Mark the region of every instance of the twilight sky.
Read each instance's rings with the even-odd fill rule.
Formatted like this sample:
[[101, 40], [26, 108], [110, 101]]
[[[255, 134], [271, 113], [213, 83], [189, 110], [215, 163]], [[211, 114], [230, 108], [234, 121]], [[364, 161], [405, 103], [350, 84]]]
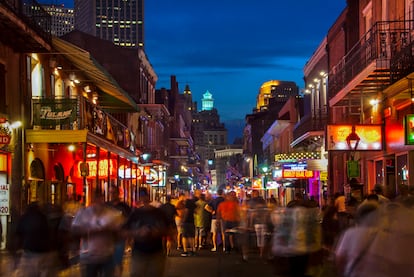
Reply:
[[[270, 80], [295, 81], [300, 88], [304, 88], [303, 75], [303, 68], [346, 5], [346, 0], [299, 0], [293, 1], [271, 0], [259, 0], [255, 2], [244, 0], [215, 0], [205, 1], [183, 0], [145, 0], [145, 51], [158, 77], [157, 88], [170, 88], [170, 75], [176, 75], [180, 91], [184, 90], [185, 85], [189, 83], [193, 96], [193, 100], [197, 101], [200, 110], [202, 94], [209, 90], [215, 100], [215, 106], [218, 110], [222, 121], [244, 120], [246, 114], [250, 114], [255, 105], [257, 93], [263, 83]], [[66, 6], [73, 7], [73, 0], [48, 0], [42, 2], [65, 3]]]
[[251, 1], [245, 0], [215, 0], [205, 1], [183, 0], [152, 0], [146, 2], [145, 25], [146, 52], [159, 78], [156, 87], [169, 87], [169, 77], [176, 74], [181, 92], [188, 82], [193, 94], [193, 100], [198, 102], [200, 108], [202, 95], [207, 89], [211, 92], [222, 120], [244, 119], [245, 115], [252, 113], [258, 91], [263, 83], [270, 80], [295, 81], [300, 88], [304, 88], [303, 75], [303, 68], [346, 5], [346, 0], [298, 0], [294, 1], [268, 0]]

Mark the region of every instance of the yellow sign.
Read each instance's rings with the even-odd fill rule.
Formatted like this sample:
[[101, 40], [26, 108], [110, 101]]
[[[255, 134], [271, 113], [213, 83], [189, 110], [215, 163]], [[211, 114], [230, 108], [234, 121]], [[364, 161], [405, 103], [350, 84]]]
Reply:
[[288, 170], [284, 169], [282, 174], [283, 178], [311, 178], [314, 176], [313, 171], [305, 170]]
[[328, 179], [328, 172], [326, 171], [321, 171], [320, 174], [320, 181], [327, 181]]

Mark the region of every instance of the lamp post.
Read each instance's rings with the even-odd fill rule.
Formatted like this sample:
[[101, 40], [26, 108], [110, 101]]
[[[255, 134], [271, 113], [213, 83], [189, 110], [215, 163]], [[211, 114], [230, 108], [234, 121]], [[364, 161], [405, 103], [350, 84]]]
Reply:
[[355, 130], [355, 126], [353, 124], [351, 132], [347, 137], [346, 140], [349, 149], [350, 149], [351, 153], [350, 158], [347, 163], [347, 174], [349, 178], [352, 178], [359, 177], [359, 165], [358, 161], [354, 160], [354, 154], [357, 149], [358, 146], [360, 141], [360, 137], [358, 135]]
[[355, 130], [355, 126], [353, 124], [351, 132], [347, 137], [346, 140], [348, 147], [352, 151], [351, 153], [351, 157], [352, 161], [354, 159], [353, 152], [355, 152], [357, 149], [358, 145], [360, 141], [360, 137], [358, 135]]

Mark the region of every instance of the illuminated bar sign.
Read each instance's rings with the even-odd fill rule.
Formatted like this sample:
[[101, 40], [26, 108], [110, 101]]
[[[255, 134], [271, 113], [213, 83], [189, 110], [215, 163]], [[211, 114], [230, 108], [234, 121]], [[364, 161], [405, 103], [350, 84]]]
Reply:
[[[112, 176], [114, 176], [114, 171], [116, 167], [116, 160], [112, 159], [108, 160], [109, 159], [103, 159], [105, 160], [100, 160], [99, 163], [95, 160], [86, 161], [89, 173], [87, 176], [92, 177], [96, 177], [97, 175], [100, 177], [108, 177], [108, 168], [111, 175]], [[81, 173], [82, 169], [80, 168], [82, 163], [78, 163], [78, 172]]]
[[314, 176], [313, 171], [305, 170], [283, 170], [283, 178], [311, 178]]
[[137, 177], [141, 177], [141, 169], [137, 168], [130, 168], [123, 165], [121, 165], [118, 169], [118, 175], [120, 178], [127, 179], [136, 179]]
[[283, 165], [282, 178], [293, 178], [297, 179], [306, 178], [310, 178], [314, 177], [314, 172], [310, 170], [307, 170], [306, 165], [307, 164], [297, 163], [298, 164], [293, 163], [295, 164], [287, 164]]
[[410, 115], [406, 115], [404, 122], [405, 140], [405, 144], [408, 145], [414, 145], [414, 114], [408, 114]]
[[357, 147], [356, 151], [363, 151], [382, 150], [383, 141], [382, 134], [382, 129], [381, 125], [327, 125], [327, 150], [337, 150], [348, 151], [354, 149], [350, 149], [346, 139], [352, 132], [352, 127], [355, 126], [355, 133], [359, 136], [360, 140]]

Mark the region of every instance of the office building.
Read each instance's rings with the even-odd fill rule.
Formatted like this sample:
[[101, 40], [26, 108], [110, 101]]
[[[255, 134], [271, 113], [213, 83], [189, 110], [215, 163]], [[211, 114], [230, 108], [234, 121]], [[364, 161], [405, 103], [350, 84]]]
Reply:
[[67, 8], [63, 5], [42, 5], [43, 9], [51, 15], [52, 21], [51, 31], [52, 35], [58, 36], [59, 37], [74, 30], [74, 8]]
[[75, 29], [99, 37], [99, 38], [111, 41], [116, 45], [134, 48], [144, 48], [144, 0], [128, 0], [122, 1], [108, 0], [92, 0], [88, 1], [82, 0], [75, 0]]

